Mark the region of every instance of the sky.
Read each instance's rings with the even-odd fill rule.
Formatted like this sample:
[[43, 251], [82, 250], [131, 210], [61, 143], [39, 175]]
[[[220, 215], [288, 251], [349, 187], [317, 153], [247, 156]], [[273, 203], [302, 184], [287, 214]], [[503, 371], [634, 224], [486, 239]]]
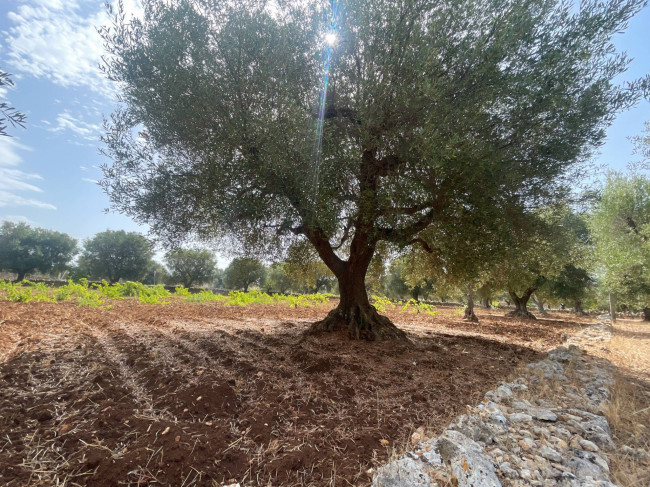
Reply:
[[[0, 220], [23, 221], [32, 225], [65, 232], [81, 240], [107, 229], [147, 232], [147, 228], [139, 226], [123, 215], [105, 211], [109, 205], [108, 198], [96, 184], [102, 175], [100, 165], [111, 162], [99, 153], [103, 117], [108, 117], [116, 105], [114, 88], [103, 76], [98, 67], [103, 50], [102, 41], [96, 31], [97, 27], [109, 23], [103, 0], [0, 0], [0, 68], [12, 74], [16, 86], [8, 89], [0, 88], [0, 100], [6, 100], [27, 115], [27, 130], [9, 127], [9, 133], [14, 137], [0, 137]], [[594, 162], [615, 169], [623, 170], [627, 163], [634, 160], [633, 147], [627, 137], [641, 134], [645, 121], [650, 120], [650, 103], [644, 100], [635, 108], [619, 115], [608, 131], [607, 141]], [[624, 50], [634, 59], [628, 71], [616, 81], [622, 82], [650, 73], [650, 6], [646, 8], [632, 20], [627, 31], [616, 36], [615, 43], [619, 50]], [[124, 0], [125, 6], [129, 12], [138, 12], [137, 0]]]

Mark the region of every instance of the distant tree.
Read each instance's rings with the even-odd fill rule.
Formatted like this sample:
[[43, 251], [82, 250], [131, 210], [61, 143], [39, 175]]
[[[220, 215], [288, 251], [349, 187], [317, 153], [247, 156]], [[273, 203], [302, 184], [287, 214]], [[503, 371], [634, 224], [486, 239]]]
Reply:
[[[452, 2], [375, 0], [346, 0], [332, 13], [332, 3], [319, 0], [296, 2], [186, 0], [172, 1], [143, 0], [145, 14], [137, 19], [116, 11], [113, 24], [102, 31], [108, 53], [104, 67], [109, 78], [117, 82], [124, 102], [113, 114], [104, 137], [106, 154], [113, 160], [102, 183], [114, 207], [146, 223], [165, 239], [178, 241], [189, 233], [208, 239], [238, 240], [247, 248], [270, 250], [301, 240], [309, 242], [338, 281], [340, 304], [315, 328], [369, 339], [406, 337], [370, 304], [364, 278], [380, 242], [403, 248], [422, 243], [422, 233], [431, 225], [450, 230], [460, 207], [480, 215], [483, 209], [514, 202], [531, 207], [554, 200], [574, 169], [604, 140], [605, 130], [618, 111], [636, 104], [649, 78], [619, 86], [613, 82], [629, 63], [615, 48], [611, 40], [645, 4], [645, 0], [621, 0], [574, 2], [541, 0], [498, 2], [460, 0]], [[321, 41], [334, 22], [339, 40], [334, 48]], [[470, 227], [455, 229], [465, 235], [475, 231]]]
[[580, 236], [585, 224], [564, 205], [542, 208], [527, 214], [524, 220], [519, 223], [513, 239], [509, 241], [503, 261], [491, 271], [490, 277], [507, 291], [515, 307], [514, 311], [508, 314], [517, 317], [535, 319], [534, 315], [527, 309], [527, 305], [533, 294], [544, 289], [549, 280], [559, 276], [568, 264], [579, 262], [584, 246]]
[[106, 230], [85, 241], [83, 250], [79, 260], [79, 268], [89, 273], [86, 277], [102, 279], [106, 279], [113, 283], [117, 282], [121, 279], [136, 281], [143, 280], [150, 268], [153, 255], [153, 246], [145, 237], [135, 232], [131, 232]]
[[[8, 136], [6, 131], [8, 123], [15, 127], [19, 126], [23, 128], [25, 127], [26, 116], [22, 113], [18, 111], [7, 102], [5, 101], [0, 101], [0, 136]], [[13, 86], [14, 84], [9, 74], [1, 70], [0, 71], [0, 87], [5, 86]]]
[[392, 299], [402, 299], [410, 296], [412, 289], [406, 282], [405, 269], [403, 258], [399, 258], [392, 261], [389, 266], [385, 281], [385, 294]]
[[247, 256], [242, 258], [235, 258], [226, 269], [224, 275], [224, 283], [227, 289], [242, 289], [247, 292], [250, 285], [262, 283], [265, 275], [265, 266], [258, 260]]
[[283, 294], [289, 291], [295, 284], [286, 272], [286, 264], [282, 263], [273, 263], [266, 271], [264, 285], [268, 292], [278, 292]]
[[216, 267], [216, 261], [213, 253], [208, 250], [180, 249], [176, 249], [167, 253], [165, 257], [165, 262], [170, 272], [170, 280], [176, 283], [180, 283], [187, 288], [191, 287], [194, 283], [207, 283], [213, 280]]
[[151, 260], [148, 266], [147, 271], [142, 281], [144, 284], [155, 285], [163, 284], [167, 284], [169, 280], [169, 273], [167, 269], [162, 265], [154, 260]]
[[415, 270], [422, 263], [419, 261], [413, 263], [413, 255], [402, 255], [392, 261], [389, 266], [385, 281], [385, 292], [387, 296], [393, 299], [412, 299], [418, 300], [423, 296], [427, 296], [432, 292], [434, 283], [430, 275], [423, 277], [427, 273], [423, 273]]
[[287, 253], [288, 255], [285, 261], [286, 269], [287, 274], [291, 280], [295, 282], [301, 291], [312, 293], [324, 291], [331, 291], [335, 283], [335, 278], [333, 274], [317, 255], [312, 246], [305, 242], [301, 242], [290, 246]]
[[594, 280], [584, 268], [577, 267], [572, 264], [567, 264], [559, 275], [554, 278], [548, 283], [550, 291], [557, 299], [571, 302], [575, 313], [581, 315], [585, 314], [582, 307], [582, 304], [588, 293], [591, 287], [595, 284]]
[[618, 302], [644, 311], [644, 319], [650, 322], [650, 178], [641, 174], [626, 176], [613, 172], [608, 178], [600, 199], [593, 213], [590, 224], [595, 246], [595, 253], [600, 269], [600, 279], [605, 288], [616, 295]]
[[77, 251], [77, 241], [67, 234], [41, 228], [34, 228], [24, 223], [4, 222], [0, 228], [0, 269], [18, 274], [17, 280], [22, 281], [27, 273], [31, 273], [37, 270], [44, 274], [54, 271], [63, 271], [68, 265]]
[[214, 276], [213, 287], [217, 289], [223, 289], [224, 287], [225, 270], [219, 268], [215, 268]]

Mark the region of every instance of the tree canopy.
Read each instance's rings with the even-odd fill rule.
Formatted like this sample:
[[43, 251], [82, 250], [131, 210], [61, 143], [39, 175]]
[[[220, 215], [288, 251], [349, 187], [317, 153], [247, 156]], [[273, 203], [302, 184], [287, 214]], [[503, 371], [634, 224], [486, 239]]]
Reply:
[[167, 253], [165, 257], [165, 262], [170, 272], [169, 278], [170, 282], [179, 283], [188, 288], [197, 283], [201, 284], [211, 281], [214, 277], [216, 266], [216, 261], [213, 253], [208, 250], [202, 249], [176, 249]]
[[639, 174], [627, 177], [613, 172], [608, 178], [600, 199], [590, 221], [590, 225], [596, 249], [595, 253], [599, 265], [602, 282], [607, 289], [618, 297], [620, 303], [637, 308], [646, 308], [646, 319], [650, 319], [650, 178]]
[[[347, 329], [352, 337], [387, 338], [404, 336], [370, 306], [364, 284], [366, 272], [380, 242], [402, 248], [426, 242], [421, 234], [432, 224], [445, 230], [454, 226], [459, 207], [469, 212], [512, 206], [531, 207], [556, 198], [569, 173], [603, 141], [605, 129], [617, 112], [635, 104], [649, 79], [617, 87], [612, 80], [627, 67], [628, 59], [615, 51], [611, 39], [644, 4], [643, 0], [582, 2], [577, 10], [573, 3], [544, 0], [455, 0], [442, 3], [429, 0], [347, 0], [334, 4], [317, 0], [269, 3], [265, 0], [226, 2], [199, 0], [168, 2], [144, 0], [144, 17], [134, 20], [117, 11], [113, 24], [102, 31], [108, 51], [104, 68], [108, 76], [119, 83], [124, 104], [112, 115], [103, 142], [113, 164], [106, 166], [103, 184], [114, 207], [143, 223], [170, 242], [191, 234], [267, 253], [307, 239], [338, 280], [341, 303], [318, 327], [324, 330]], [[323, 41], [328, 32], [338, 36], [335, 47]]]
[[248, 291], [249, 286], [255, 284], [261, 284], [265, 276], [265, 267], [259, 260], [249, 257], [237, 258], [232, 260], [229, 266], [225, 269], [223, 281], [224, 285], [229, 289], [242, 289]]
[[17, 280], [22, 281], [27, 273], [31, 273], [37, 270], [43, 273], [64, 270], [77, 252], [77, 241], [65, 233], [39, 228], [34, 228], [24, 223], [4, 222], [0, 228], [0, 270], [18, 273]]
[[150, 268], [153, 255], [153, 246], [145, 237], [135, 232], [131, 232], [107, 230], [98, 234], [84, 242], [84, 247], [78, 263], [82, 273], [91, 278], [107, 279], [112, 283], [117, 282], [121, 279], [137, 281], [144, 279]]

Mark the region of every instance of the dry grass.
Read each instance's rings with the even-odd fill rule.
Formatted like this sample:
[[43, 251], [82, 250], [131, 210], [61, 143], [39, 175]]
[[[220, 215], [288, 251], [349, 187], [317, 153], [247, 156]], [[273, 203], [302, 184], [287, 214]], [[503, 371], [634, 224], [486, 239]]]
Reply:
[[632, 379], [618, 372], [615, 377], [616, 382], [612, 392], [612, 400], [607, 406], [605, 412], [611, 428], [613, 438], [617, 446], [616, 451], [609, 454], [610, 468], [613, 480], [622, 487], [650, 486], [650, 386], [646, 383]]
[[637, 320], [623, 319], [614, 324], [612, 338], [608, 344], [595, 344], [587, 350], [590, 354], [606, 358], [616, 367], [615, 382], [612, 392], [612, 399], [606, 410], [607, 417], [617, 449], [609, 454], [612, 479], [622, 487], [650, 486], [650, 324]]

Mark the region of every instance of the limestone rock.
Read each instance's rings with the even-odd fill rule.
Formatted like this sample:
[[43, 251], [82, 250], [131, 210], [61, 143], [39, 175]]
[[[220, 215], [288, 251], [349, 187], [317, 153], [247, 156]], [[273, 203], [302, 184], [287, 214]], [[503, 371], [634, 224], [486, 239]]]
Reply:
[[407, 457], [403, 457], [386, 465], [379, 469], [372, 484], [373, 487], [431, 487], [431, 478], [423, 469], [422, 463]]

